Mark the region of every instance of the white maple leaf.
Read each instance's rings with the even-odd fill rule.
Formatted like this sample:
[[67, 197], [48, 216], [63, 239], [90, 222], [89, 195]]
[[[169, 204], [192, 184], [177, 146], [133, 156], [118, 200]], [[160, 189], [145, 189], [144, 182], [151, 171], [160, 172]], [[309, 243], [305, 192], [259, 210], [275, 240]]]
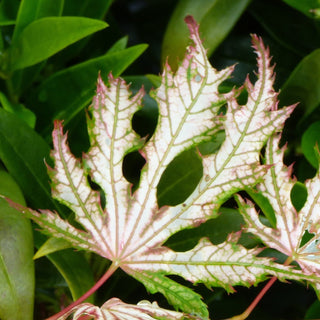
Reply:
[[[296, 261], [305, 275], [310, 275], [309, 280], [319, 295], [320, 285], [320, 248], [319, 244], [320, 238], [320, 175], [319, 170], [314, 178], [309, 180], [305, 183], [308, 193], [307, 199], [302, 209], [298, 213], [291, 201], [291, 191], [297, 180], [291, 177], [292, 173], [292, 166], [288, 167], [283, 164], [283, 158], [285, 147], [279, 149], [280, 134], [270, 138], [266, 147], [265, 162], [272, 166], [263, 179], [257, 186], [258, 191], [267, 198], [274, 211], [276, 222], [275, 228], [269, 227], [263, 224], [259, 219], [259, 215], [251, 201], [245, 202], [242, 198], [237, 197], [241, 212], [247, 224], [247, 230], [252, 233], [256, 234], [266, 245], [279, 251], [288, 256], [288, 263]], [[308, 241], [304, 241], [304, 236], [307, 232], [312, 235]]]
[[159, 307], [156, 302], [151, 303], [145, 300], [138, 303], [137, 305], [127, 304], [116, 298], [112, 298], [103, 304], [100, 308], [89, 303], [84, 303], [75, 307], [63, 316], [59, 318], [60, 320], [67, 319], [68, 316], [73, 313], [73, 320], [84, 319], [83, 316], [90, 316], [85, 319], [104, 320], [147, 320], [166, 319], [170, 320], [195, 319], [195, 318], [179, 312], [167, 310]]
[[[253, 84], [247, 79], [245, 85], [248, 92], [247, 105], [238, 105], [235, 90], [225, 95], [219, 94], [218, 87], [233, 71], [232, 66], [220, 72], [211, 67], [199, 37], [198, 26], [192, 18], [187, 17], [192, 43], [182, 64], [174, 75], [167, 64], [162, 75], [162, 84], [152, 95], [159, 105], [159, 118], [155, 133], [140, 150], [147, 162], [142, 171], [139, 188], [131, 195], [131, 184], [123, 177], [122, 162], [126, 153], [141, 146], [141, 140], [131, 128], [132, 115], [141, 107], [141, 100], [144, 94], [142, 89], [133, 98], [125, 81], [110, 76], [108, 86], [99, 77], [97, 93], [90, 108], [91, 117], [87, 118], [91, 147], [80, 162], [69, 150], [61, 122], [56, 122], [53, 134], [54, 149], [51, 153], [56, 165], [50, 172], [54, 197], [74, 211], [76, 221], [83, 226], [82, 231], [61, 218], [55, 213], [47, 210], [37, 211], [20, 207], [21, 211], [30, 216], [48, 233], [67, 240], [75, 247], [92, 251], [112, 261], [111, 269], [120, 268], [143, 283], [150, 292], [160, 292], [178, 309], [207, 318], [208, 314], [206, 307], [198, 294], [170, 279], [166, 275], [178, 275], [194, 283], [202, 282], [209, 286], [220, 286], [231, 292], [234, 285], [251, 285], [265, 279], [268, 274], [275, 275], [281, 278], [301, 278], [300, 273], [286, 266], [274, 263], [271, 259], [256, 257], [260, 249], [247, 249], [237, 243], [237, 237], [232, 236], [222, 244], [214, 245], [207, 239], [201, 239], [196, 247], [186, 252], [176, 252], [162, 245], [171, 235], [182, 229], [195, 226], [215, 216], [223, 202], [234, 193], [258, 182], [266, 173], [269, 166], [260, 164], [259, 153], [270, 135], [281, 130], [284, 122], [294, 107], [277, 109], [276, 94], [273, 89], [273, 73], [268, 52], [259, 38], [253, 36], [253, 44], [258, 56], [258, 80]], [[226, 137], [219, 150], [213, 155], [203, 156], [203, 177], [191, 195], [182, 203], [173, 207], [167, 206], [157, 207], [157, 187], [162, 175], [172, 160], [183, 151], [210, 138], [221, 130], [225, 130]], [[101, 205], [99, 192], [92, 190], [88, 181], [88, 176], [103, 189], [106, 200], [105, 209]], [[227, 111], [225, 117], [220, 112], [220, 108], [227, 100]]]

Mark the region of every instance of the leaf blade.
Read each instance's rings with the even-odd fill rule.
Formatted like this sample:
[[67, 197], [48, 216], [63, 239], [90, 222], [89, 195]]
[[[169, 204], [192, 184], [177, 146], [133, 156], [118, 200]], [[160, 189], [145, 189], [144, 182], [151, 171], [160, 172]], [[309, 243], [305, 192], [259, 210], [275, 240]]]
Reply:
[[[0, 200], [0, 292], [1, 296], [0, 313], [0, 317], [4, 320], [15, 319], [19, 320], [26, 319], [30, 320], [33, 319], [34, 289], [35, 285], [34, 270], [34, 265], [32, 260], [33, 250], [33, 243], [32, 230], [30, 221], [20, 215], [18, 211], [8, 205], [8, 204], [2, 197]], [[11, 198], [20, 203], [24, 204], [24, 198], [18, 186], [8, 173], [0, 169], [0, 194]]]
[[200, 24], [200, 31], [204, 41], [204, 45], [208, 50], [209, 57], [227, 35], [241, 15], [249, 3], [251, 1], [245, 0], [214, 0], [216, 1], [206, 0], [195, 1], [189, 0], [183, 0], [178, 3], [171, 17], [164, 37], [162, 51], [162, 59], [164, 63], [168, 57], [169, 63], [175, 71], [178, 68], [177, 61], [182, 61], [185, 53], [185, 48], [188, 43], [188, 30], [182, 20], [188, 15], [192, 15]]
[[21, 33], [16, 42], [10, 48], [10, 63], [9, 68], [11, 71], [20, 69], [31, 66], [44, 60], [71, 44], [95, 32], [105, 28], [107, 25], [104, 21], [81, 17], [45, 17], [37, 20], [29, 24]]
[[49, 180], [44, 161], [49, 161], [49, 155], [50, 149], [41, 136], [23, 122], [13, 115], [5, 111], [1, 107], [0, 112], [0, 157], [7, 169], [23, 191], [26, 198], [32, 206], [39, 208], [46, 208], [55, 209], [60, 212], [62, 211], [57, 203], [53, 201], [50, 192]]
[[[126, 68], [146, 50], [147, 45], [138, 45], [116, 52], [112, 52], [76, 65], [54, 74], [41, 85], [36, 92], [32, 93], [28, 102], [32, 107], [38, 118], [38, 126], [40, 130], [45, 135], [50, 133], [52, 123], [54, 119], [63, 119], [65, 124], [71, 121], [75, 115], [88, 106], [94, 95], [97, 75], [99, 73], [107, 75], [112, 71], [114, 77], [118, 77]], [[55, 92], [61, 93], [57, 96]]]
[[64, 2], [64, 0], [58, 0], [52, 3], [45, 0], [23, 0], [20, 4], [17, 16], [16, 23], [12, 40], [15, 42], [20, 35], [24, 28], [30, 24], [33, 21], [46, 16], [57, 16], [61, 15], [62, 10]]

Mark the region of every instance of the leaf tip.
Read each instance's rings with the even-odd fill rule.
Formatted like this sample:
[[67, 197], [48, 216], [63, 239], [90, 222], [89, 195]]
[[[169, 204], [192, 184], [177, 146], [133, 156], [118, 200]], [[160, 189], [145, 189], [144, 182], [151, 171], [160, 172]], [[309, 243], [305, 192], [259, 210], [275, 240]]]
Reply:
[[186, 23], [189, 29], [191, 34], [198, 33], [199, 27], [198, 23], [196, 21], [192, 15], [187, 15], [184, 20]]

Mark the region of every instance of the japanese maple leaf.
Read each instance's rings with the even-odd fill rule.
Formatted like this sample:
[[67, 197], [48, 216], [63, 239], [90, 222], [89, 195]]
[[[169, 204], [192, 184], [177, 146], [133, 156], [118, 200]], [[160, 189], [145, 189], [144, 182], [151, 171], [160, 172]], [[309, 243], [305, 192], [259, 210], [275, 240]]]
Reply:
[[[132, 305], [124, 303], [120, 300], [116, 298], [112, 298], [103, 304], [100, 308], [89, 303], [84, 303], [74, 308], [69, 312], [65, 315], [63, 319], [66, 319], [69, 315], [73, 313], [73, 320], [78, 320], [84, 319], [85, 316], [89, 316], [90, 318], [86, 317], [85, 319], [106, 320], [112, 319], [113, 320], [154, 320], [158, 319], [177, 320], [181, 320], [186, 319], [186, 315], [182, 313], [168, 310], [160, 308], [156, 302], [151, 303], [145, 300], [140, 302], [136, 305]], [[187, 317], [192, 319], [194, 317]]]
[[[108, 275], [120, 268], [143, 283], [149, 291], [162, 293], [175, 308], [207, 318], [208, 310], [198, 294], [167, 277], [167, 275], [178, 275], [194, 283], [202, 282], [208, 286], [220, 286], [231, 292], [233, 285], [252, 285], [264, 279], [269, 274], [282, 278], [299, 278], [300, 274], [289, 267], [274, 263], [271, 259], [255, 257], [260, 249], [248, 249], [238, 244], [236, 236], [230, 236], [226, 242], [216, 245], [204, 238], [191, 250], [184, 252], [176, 252], [162, 245], [171, 235], [182, 229], [196, 226], [208, 219], [215, 217], [222, 203], [234, 193], [247, 187], [255, 185], [266, 173], [270, 166], [260, 164], [259, 153], [269, 137], [280, 130], [294, 107], [278, 109], [276, 95], [273, 89], [273, 70], [270, 64], [270, 57], [261, 40], [254, 36], [252, 40], [258, 56], [258, 78], [254, 85], [247, 79], [245, 85], [248, 95], [247, 104], [240, 106], [237, 101], [237, 94], [235, 90], [225, 95], [219, 93], [218, 87], [233, 72], [233, 67], [218, 71], [211, 67], [199, 37], [198, 26], [190, 16], [185, 19], [190, 30], [191, 43], [184, 60], [175, 75], [167, 64], [163, 72], [161, 86], [152, 94], [159, 107], [159, 119], [154, 135], [142, 146], [140, 137], [131, 129], [132, 116], [141, 106], [143, 89], [133, 97], [123, 79], [114, 79], [110, 74], [107, 86], [98, 78], [97, 93], [89, 110], [88, 125], [91, 147], [80, 161], [73, 156], [68, 146], [61, 122], [56, 121], [53, 136], [54, 149], [51, 154], [56, 166], [48, 171], [51, 177], [53, 197], [74, 211], [76, 220], [84, 229], [77, 228], [53, 212], [47, 210], [39, 211], [20, 208], [41, 226], [45, 232], [67, 240], [76, 248], [92, 251], [112, 261]], [[163, 173], [172, 160], [183, 151], [195, 145], [208, 140], [220, 130], [225, 130], [225, 139], [220, 148], [215, 154], [203, 156], [203, 177], [190, 196], [182, 203], [175, 206], [164, 206], [160, 208], [157, 203], [157, 186]], [[128, 152], [138, 148], [147, 161], [142, 171], [139, 187], [132, 195], [131, 184], [123, 177], [122, 166], [123, 158]], [[105, 208], [101, 205], [100, 194], [89, 186], [88, 177], [100, 186], [105, 195]], [[227, 101], [227, 112], [223, 116], [219, 110]]]
[[[306, 181], [305, 185], [308, 192], [308, 197], [302, 209], [298, 212], [292, 203], [290, 195], [292, 189], [296, 182], [296, 178], [292, 178], [292, 166], [288, 167], [283, 164], [283, 156], [285, 148], [279, 149], [278, 145], [280, 140], [280, 135], [275, 135], [269, 139], [266, 149], [265, 160], [266, 164], [271, 165], [270, 169], [257, 186], [258, 192], [268, 199], [274, 211], [276, 222], [275, 228], [269, 227], [263, 224], [259, 219], [259, 215], [254, 206], [250, 201], [245, 202], [239, 197], [237, 197], [241, 212], [247, 224], [247, 230], [252, 233], [256, 234], [266, 245], [279, 251], [288, 256], [287, 264], [296, 261], [305, 275], [310, 275], [309, 280], [319, 295], [320, 257], [320, 249], [319, 245], [320, 235], [320, 175], [319, 170], [313, 179]], [[307, 242], [304, 239], [304, 235], [308, 233], [312, 235]]]

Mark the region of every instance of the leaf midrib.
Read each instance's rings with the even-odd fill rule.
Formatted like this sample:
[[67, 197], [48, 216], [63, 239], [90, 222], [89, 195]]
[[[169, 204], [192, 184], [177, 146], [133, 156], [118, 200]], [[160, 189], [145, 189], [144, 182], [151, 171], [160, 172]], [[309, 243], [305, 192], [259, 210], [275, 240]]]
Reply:
[[[245, 128], [240, 137], [236, 145], [231, 153], [226, 159], [225, 161], [214, 177], [209, 180], [205, 185], [202, 190], [200, 190], [197, 196], [194, 200], [195, 201], [200, 198], [219, 176], [223, 172], [225, 167], [231, 160], [236, 152], [243, 141], [249, 127], [252, 119], [255, 115], [255, 111], [258, 107], [265, 88], [266, 78], [266, 74], [267, 64], [264, 55], [262, 55], [263, 67], [263, 73], [261, 79], [262, 80], [261, 87], [252, 112], [249, 119], [246, 124]], [[128, 257], [131, 256], [142, 247], [144, 247], [152, 238], [170, 225], [173, 221], [177, 219], [186, 211], [192, 206], [192, 203], [182, 207], [178, 215], [171, 219], [164, 225], [154, 233], [152, 237], [148, 237], [141, 245], [130, 252], [130, 253], [123, 257], [123, 260]], [[201, 89], [205, 86], [202, 85], [196, 98], [201, 94], [202, 90]], [[207, 77], [208, 69], [206, 69], [206, 81]], [[201, 180], [205, 179], [203, 176]], [[197, 184], [200, 185], [201, 181]], [[203, 83], [207, 83], [204, 80]], [[141, 212], [139, 216], [141, 216]]]

